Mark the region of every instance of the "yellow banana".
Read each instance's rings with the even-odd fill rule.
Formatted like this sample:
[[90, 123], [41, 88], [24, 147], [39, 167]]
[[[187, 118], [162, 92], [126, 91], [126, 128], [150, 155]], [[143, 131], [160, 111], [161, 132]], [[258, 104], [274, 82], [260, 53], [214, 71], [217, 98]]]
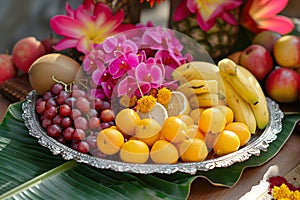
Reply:
[[188, 98], [192, 96], [192, 95], [196, 95], [205, 93], [209, 93], [218, 94], [218, 82], [215, 80], [204, 80], [194, 79], [179, 86], [176, 90], [182, 92]]
[[259, 98], [259, 102], [256, 104], [255, 105], [251, 104], [250, 105], [256, 119], [257, 127], [260, 129], [264, 129], [267, 125], [268, 124], [270, 119], [269, 112], [265, 95], [261, 87], [261, 86], [253, 74], [245, 68], [241, 66], [238, 66], [239, 69], [256, 88]]
[[254, 105], [258, 103], [259, 99], [259, 95], [257, 94], [257, 90], [255, 86], [248, 80], [244, 74], [240, 71], [235, 62], [227, 58], [223, 58], [218, 64], [221, 76], [230, 83], [235, 91], [247, 102]]
[[208, 107], [215, 106], [219, 104], [219, 98], [218, 94], [206, 93], [202, 93], [204, 94], [194, 95], [189, 98], [190, 106], [193, 109], [203, 107]]
[[232, 110], [234, 114], [234, 120], [238, 122], [242, 122], [248, 125], [250, 132], [254, 134], [256, 131], [256, 120], [253, 112], [251, 108], [249, 103], [248, 103], [238, 95], [238, 94], [233, 88], [228, 81], [224, 79], [223, 82], [225, 86], [226, 98], [226, 103]]
[[195, 62], [190, 62], [182, 65], [175, 69], [172, 73], [173, 80], [177, 80], [181, 84], [183, 84], [187, 82], [195, 79], [202, 80], [217, 80], [218, 84], [218, 90], [224, 92], [224, 87], [223, 83], [222, 78], [219, 72], [219, 68], [214, 64], [206, 62], [198, 61], [193, 61]]

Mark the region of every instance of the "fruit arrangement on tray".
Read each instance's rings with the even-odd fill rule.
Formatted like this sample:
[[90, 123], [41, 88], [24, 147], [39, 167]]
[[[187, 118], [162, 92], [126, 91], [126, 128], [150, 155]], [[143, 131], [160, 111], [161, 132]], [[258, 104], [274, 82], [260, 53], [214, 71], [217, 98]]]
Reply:
[[[121, 11], [117, 15], [120, 19], [115, 22], [110, 9], [103, 4], [85, 0], [84, 5], [74, 10], [66, 5], [67, 16], [56, 16], [49, 21], [52, 29], [66, 37], [60, 41], [48, 40], [41, 49], [41, 42], [28, 37], [16, 44], [12, 58], [14, 65], [28, 74], [31, 87], [37, 92], [38, 96], [34, 106], [38, 121], [48, 136], [70, 148], [81, 153], [104, 159], [121, 161], [125, 163], [134, 163], [169, 164], [199, 162], [227, 155], [245, 147], [252, 137], [264, 131], [271, 119], [266, 94], [278, 102], [288, 103], [297, 101], [299, 97], [300, 83], [300, 76], [297, 70], [300, 64], [299, 48], [300, 40], [298, 36], [280, 34], [264, 30], [253, 39], [253, 46], [216, 61], [217, 65], [204, 49], [190, 38], [174, 30], [148, 25], [121, 24]], [[64, 33], [65, 28], [62, 21], [71, 18], [78, 21], [83, 20], [75, 17], [75, 13], [84, 11], [88, 8], [95, 11], [94, 15], [100, 15], [95, 8], [104, 9], [108, 19], [106, 24], [115, 23], [115, 29], [111, 28], [105, 37], [83, 38], [84, 31], [74, 36], [70, 33]], [[77, 28], [89, 28], [80, 25], [72, 27], [70, 22], [69, 30]], [[287, 49], [297, 53], [283, 56]], [[45, 50], [47, 44], [55, 44], [55, 49], [50, 48]], [[22, 57], [18, 59], [18, 51], [23, 52]], [[93, 18], [90, 23], [101, 23]], [[65, 52], [69, 47], [76, 51]], [[281, 66], [274, 69], [276, 62]], [[266, 42], [265, 37], [273, 39]], [[120, 34], [111, 34], [115, 31]]]

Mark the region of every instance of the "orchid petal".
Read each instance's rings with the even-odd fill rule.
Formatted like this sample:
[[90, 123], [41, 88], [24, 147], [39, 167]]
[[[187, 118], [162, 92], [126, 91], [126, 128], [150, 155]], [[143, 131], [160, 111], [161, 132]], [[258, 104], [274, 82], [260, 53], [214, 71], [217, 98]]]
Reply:
[[66, 38], [63, 39], [58, 42], [58, 43], [53, 46], [54, 49], [58, 51], [63, 50], [69, 48], [71, 48], [76, 47], [76, 46], [78, 42], [76, 39]]
[[272, 31], [277, 32], [283, 35], [284, 34], [286, 34], [290, 32], [294, 29], [294, 25], [288, 17], [282, 16], [277, 16], [270, 19], [265, 19], [259, 20], [259, 23], [258, 28]]
[[57, 15], [50, 19], [50, 25], [53, 30], [58, 34], [67, 37], [74, 38], [78, 38], [82, 36], [82, 32], [84, 29], [83, 25], [79, 22], [67, 16], [61, 15]]

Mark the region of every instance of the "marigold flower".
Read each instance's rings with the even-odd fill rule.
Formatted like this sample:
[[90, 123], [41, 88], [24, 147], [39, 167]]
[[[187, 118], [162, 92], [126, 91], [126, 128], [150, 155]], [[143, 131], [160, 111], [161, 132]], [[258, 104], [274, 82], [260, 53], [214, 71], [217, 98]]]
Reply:
[[151, 95], [146, 95], [148, 96], [144, 96], [140, 98], [137, 102], [137, 104], [136, 109], [141, 112], [145, 113], [149, 112], [153, 109], [155, 105], [157, 100]]
[[[160, 4], [160, 0], [146, 0], [146, 1], [150, 3], [150, 7], [153, 7], [154, 5], [155, 1], [159, 4]], [[140, 0], [140, 3], [143, 3], [144, 1], [144, 0]], [[163, 0], [161, 1], [166, 1], [164, 0]]]
[[170, 90], [165, 87], [164, 87], [158, 90], [157, 98], [157, 101], [163, 105], [167, 105], [169, 102], [171, 98], [172, 94]]

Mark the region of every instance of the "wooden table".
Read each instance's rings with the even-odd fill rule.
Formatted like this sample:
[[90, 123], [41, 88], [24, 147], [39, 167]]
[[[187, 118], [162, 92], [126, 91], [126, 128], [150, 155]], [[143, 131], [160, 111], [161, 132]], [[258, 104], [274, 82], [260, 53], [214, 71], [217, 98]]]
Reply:
[[[295, 130], [279, 153], [272, 159], [270, 161], [259, 167], [250, 168], [246, 168], [237, 184], [231, 188], [219, 187], [211, 185], [208, 181], [202, 178], [198, 178], [193, 182], [190, 194], [188, 199], [191, 200], [207, 199], [205, 200], [228, 199], [237, 200], [247, 192], [250, 190], [253, 185], [257, 185], [262, 178], [264, 174], [270, 166], [274, 165], [278, 165], [280, 171], [280, 175], [284, 175], [298, 165], [300, 161], [300, 147], [299, 149], [300, 141], [300, 132], [296, 133]], [[5, 114], [7, 108], [10, 103], [9, 101], [5, 99], [0, 95], [0, 122], [1, 122]]]

